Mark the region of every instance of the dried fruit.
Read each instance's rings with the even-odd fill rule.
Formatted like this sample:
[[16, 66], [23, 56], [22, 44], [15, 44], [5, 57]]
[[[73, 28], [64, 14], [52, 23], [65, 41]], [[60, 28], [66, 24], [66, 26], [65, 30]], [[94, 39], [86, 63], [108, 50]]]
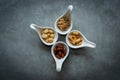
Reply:
[[59, 59], [64, 58], [64, 56], [65, 56], [67, 51], [64, 45], [60, 43], [56, 45], [53, 50], [54, 50], [54, 52], [55, 56]]

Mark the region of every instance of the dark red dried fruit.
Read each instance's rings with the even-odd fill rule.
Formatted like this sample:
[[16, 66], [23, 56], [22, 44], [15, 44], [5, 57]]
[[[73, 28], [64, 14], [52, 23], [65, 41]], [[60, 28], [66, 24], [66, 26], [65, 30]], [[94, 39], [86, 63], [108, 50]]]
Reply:
[[67, 51], [64, 45], [60, 43], [58, 44], [54, 47], [54, 52], [55, 56], [59, 59], [64, 58], [64, 56], [65, 56]]

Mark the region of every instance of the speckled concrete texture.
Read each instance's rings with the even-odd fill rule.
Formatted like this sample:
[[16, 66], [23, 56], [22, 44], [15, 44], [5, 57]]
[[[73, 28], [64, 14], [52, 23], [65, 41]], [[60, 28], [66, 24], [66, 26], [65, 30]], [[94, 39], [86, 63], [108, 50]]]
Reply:
[[[120, 14], [120, 0], [0, 0], [0, 80], [120, 80], [120, 50]], [[62, 71], [58, 73], [55, 69], [55, 62], [50, 52], [51, 48], [52, 47], [45, 46], [40, 40], [37, 33], [29, 27], [31, 23], [37, 24], [37, 25], [54, 27], [54, 23], [57, 18], [66, 11], [67, 8], [69, 4], [73, 5], [72, 17], [73, 23], [73, 29], [76, 29], [81, 31], [86, 37], [89, 40], [96, 43], [96, 45], [97, 45], [95, 49], [89, 48], [83, 48], [75, 50], [74, 49], [70, 49], [70, 54], [66, 60], [63, 65]], [[60, 36], [59, 34], [59, 41], [65, 41], [65, 36]]]

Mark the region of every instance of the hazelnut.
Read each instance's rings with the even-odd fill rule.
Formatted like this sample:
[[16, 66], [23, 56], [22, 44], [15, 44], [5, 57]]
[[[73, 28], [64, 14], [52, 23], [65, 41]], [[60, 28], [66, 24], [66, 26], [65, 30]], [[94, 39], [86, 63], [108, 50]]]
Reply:
[[50, 37], [53, 38], [54, 38], [55, 35], [54, 34], [50, 34]]
[[48, 28], [44, 29], [43, 28], [41, 35], [44, 41], [48, 43], [52, 43], [54, 39], [54, 37], [55, 35], [53, 30]]
[[48, 33], [48, 29], [46, 29], [42, 32], [47, 33]]
[[48, 40], [51, 44], [53, 42], [53, 38], [48, 38]]
[[52, 34], [53, 33], [55, 32], [52, 30], [47, 31]]
[[44, 40], [48, 43], [49, 41], [49, 39]]
[[48, 38], [50, 35], [50, 33], [47, 33]]
[[46, 39], [47, 37], [47, 35], [46, 34], [42, 34], [42, 38]]

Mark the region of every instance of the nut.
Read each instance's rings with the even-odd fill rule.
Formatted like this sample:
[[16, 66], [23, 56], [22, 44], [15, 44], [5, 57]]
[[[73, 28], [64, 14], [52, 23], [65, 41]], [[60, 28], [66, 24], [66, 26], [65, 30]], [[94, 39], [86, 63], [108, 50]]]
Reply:
[[75, 31], [74, 31], [70, 33], [68, 37], [69, 41], [72, 45], [77, 45], [77, 46], [82, 44], [82, 37], [79, 32]]
[[48, 38], [48, 40], [51, 44], [53, 42], [53, 38]]
[[48, 30], [48, 32], [52, 34], [53, 33], [55, 32], [52, 30]]
[[64, 17], [63, 17], [59, 19], [57, 23], [58, 28], [62, 31], [66, 31], [70, 26], [70, 20], [68, 18]]
[[48, 29], [46, 29], [42, 32], [46, 34], [47, 32], [48, 34]]
[[79, 32], [75, 31], [71, 33], [74, 35], [79, 35]]
[[55, 35], [54, 34], [50, 34], [50, 37], [53, 38], [54, 38]]
[[41, 36], [45, 42], [50, 43], [52, 43], [54, 41], [55, 33], [52, 29], [46, 28], [42, 30], [41, 35]]
[[47, 34], [42, 34], [42, 38], [46, 39], [47, 38]]

